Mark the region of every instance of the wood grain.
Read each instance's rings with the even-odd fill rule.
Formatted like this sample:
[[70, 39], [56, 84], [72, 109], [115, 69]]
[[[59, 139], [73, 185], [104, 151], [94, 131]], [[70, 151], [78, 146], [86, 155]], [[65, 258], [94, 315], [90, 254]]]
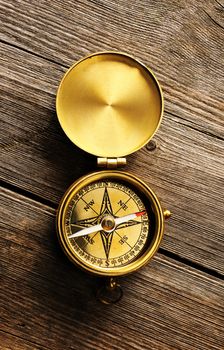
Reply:
[[[62, 350], [89, 349], [152, 350], [222, 350], [224, 342], [222, 327], [224, 320], [223, 298], [224, 292], [222, 278], [224, 267], [224, 202], [223, 198], [224, 176], [224, 69], [224, 43], [223, 0], [186, 1], [182, 0], [143, 1], [90, 0], [64, 1], [0, 0], [1, 96], [0, 112], [2, 117], [1, 134], [1, 177], [3, 185], [0, 246], [1, 250], [1, 319], [0, 348], [7, 350]], [[173, 216], [167, 224], [161, 248], [151, 263], [137, 273], [121, 279], [124, 290], [124, 299], [117, 305], [106, 307], [96, 302], [95, 293], [102, 280], [89, 277], [75, 268], [64, 256], [56, 240], [55, 227], [55, 212], [62, 195], [69, 185], [80, 176], [96, 169], [96, 160], [73, 145], [62, 132], [55, 113], [55, 97], [58, 85], [64, 73], [73, 62], [90, 53], [103, 50], [119, 50], [131, 54], [153, 69], [163, 88], [165, 100], [165, 115], [161, 126], [153, 141], [158, 147], [147, 147], [128, 157], [128, 164], [125, 170], [139, 177], [155, 190], [164, 208], [172, 210]]]
[[[162, 202], [164, 208], [170, 209], [173, 213], [173, 217], [168, 225], [162, 247], [178, 255], [223, 274], [223, 234], [224, 229], [223, 212], [223, 196], [221, 196], [224, 182], [224, 142], [220, 139], [194, 128], [193, 124], [185, 124], [178, 118], [166, 112], [163, 122], [155, 138], [158, 147], [152, 152], [148, 151], [146, 147], [128, 158], [128, 165], [125, 170], [135, 174], [145, 181], [155, 190]], [[2, 129], [2, 158], [3, 169], [2, 176], [5, 182], [49, 201], [53, 207], [57, 206], [62, 195], [69, 185], [76, 179], [87, 172], [95, 170], [95, 158], [88, 155], [73, 146], [63, 133], [58, 124], [54, 108], [56, 89], [64, 69], [60, 68], [56, 65], [43, 59], [2, 44], [3, 60], [3, 75], [1, 92], [5, 102], [1, 107], [4, 123]]]
[[7, 350], [35, 350], [44, 350], [48, 348], [41, 346], [40, 346], [31, 342], [30, 341], [8, 333], [3, 331], [0, 331], [0, 342], [2, 349]]
[[54, 0], [49, 7], [49, 1], [26, 1], [21, 2], [15, 1], [1, 1], [2, 40], [37, 55], [64, 66], [68, 67], [76, 60], [90, 53], [105, 50], [114, 50], [125, 51], [134, 55], [155, 70], [165, 92], [166, 110], [206, 131], [223, 138], [223, 132], [219, 129], [223, 124], [223, 115], [220, 109], [223, 108], [223, 90], [224, 83], [223, 68], [224, 52], [223, 43], [224, 39], [223, 6], [217, 1], [213, 0], [196, 2], [192, 0], [186, 2], [182, 0], [162, 0], [159, 4], [155, 1], [131, 1], [130, 6], [124, 1], [117, 2], [116, 0], [98, 1], [79, 0], [75, 2]]
[[[12, 348], [18, 350], [33, 348], [38, 349], [106, 349], [173, 349], [191, 350], [222, 349], [224, 339], [222, 329], [224, 318], [222, 303], [224, 291], [222, 281], [158, 254], [149, 265], [135, 274], [121, 279], [125, 291], [124, 299], [117, 305], [108, 308], [95, 301], [94, 290], [100, 282], [79, 271], [66, 259], [56, 241], [54, 226], [54, 210], [44, 205], [3, 189], [2, 217], [11, 217], [7, 223], [3, 222], [1, 234], [2, 269], [3, 273], [1, 293], [2, 307], [2, 331], [7, 333], [2, 339], [1, 345], [5, 349], [11, 344], [17, 344]], [[13, 207], [14, 216], [9, 216]], [[8, 337], [17, 337], [11, 342]]]

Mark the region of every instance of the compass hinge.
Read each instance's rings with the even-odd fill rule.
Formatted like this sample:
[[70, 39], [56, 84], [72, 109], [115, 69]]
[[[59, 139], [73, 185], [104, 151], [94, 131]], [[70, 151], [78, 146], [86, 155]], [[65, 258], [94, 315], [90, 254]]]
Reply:
[[109, 169], [121, 167], [126, 165], [126, 158], [97, 158], [97, 163], [98, 167], [109, 168]]

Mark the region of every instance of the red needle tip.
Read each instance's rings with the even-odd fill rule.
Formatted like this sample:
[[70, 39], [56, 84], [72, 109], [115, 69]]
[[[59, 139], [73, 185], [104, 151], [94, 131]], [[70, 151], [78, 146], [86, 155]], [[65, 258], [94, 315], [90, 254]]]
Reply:
[[136, 214], [137, 217], [144, 215], [146, 212], [147, 211], [142, 211], [137, 213]]

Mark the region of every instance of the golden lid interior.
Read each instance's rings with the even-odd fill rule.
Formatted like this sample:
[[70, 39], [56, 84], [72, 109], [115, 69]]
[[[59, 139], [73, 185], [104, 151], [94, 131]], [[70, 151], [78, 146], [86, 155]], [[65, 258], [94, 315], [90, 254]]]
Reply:
[[132, 57], [122, 53], [110, 52], [103, 52], [94, 54], [74, 64], [67, 72], [60, 83], [57, 94], [56, 107], [58, 118], [62, 128], [71, 141], [82, 149], [94, 155], [102, 157], [120, 157], [130, 154], [144, 146], [152, 137], [158, 128], [161, 121], [163, 110], [163, 101], [161, 89], [155, 77], [151, 71]]

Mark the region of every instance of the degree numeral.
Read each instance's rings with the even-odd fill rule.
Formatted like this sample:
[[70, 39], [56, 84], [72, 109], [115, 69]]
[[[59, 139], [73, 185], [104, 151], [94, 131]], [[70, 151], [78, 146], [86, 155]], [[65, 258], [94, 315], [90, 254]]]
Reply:
[[94, 202], [93, 198], [89, 203], [88, 202], [84, 208], [85, 211], [88, 211], [91, 207], [92, 206], [93, 206], [95, 202]]

